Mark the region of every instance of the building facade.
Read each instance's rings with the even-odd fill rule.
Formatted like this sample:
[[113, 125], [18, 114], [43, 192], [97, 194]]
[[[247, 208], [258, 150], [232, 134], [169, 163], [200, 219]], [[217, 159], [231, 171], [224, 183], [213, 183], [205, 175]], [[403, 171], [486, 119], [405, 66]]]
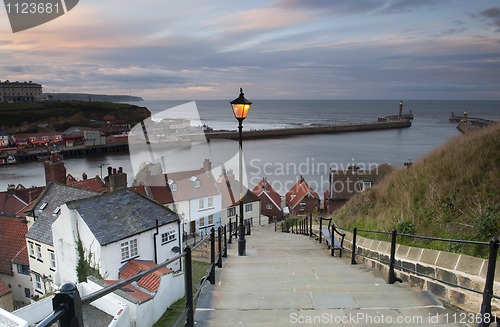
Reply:
[[43, 100], [42, 85], [35, 83], [31, 81], [27, 82], [11, 82], [7, 80], [3, 82], [0, 81], [0, 102], [5, 102], [9, 103], [16, 102], [34, 102]]

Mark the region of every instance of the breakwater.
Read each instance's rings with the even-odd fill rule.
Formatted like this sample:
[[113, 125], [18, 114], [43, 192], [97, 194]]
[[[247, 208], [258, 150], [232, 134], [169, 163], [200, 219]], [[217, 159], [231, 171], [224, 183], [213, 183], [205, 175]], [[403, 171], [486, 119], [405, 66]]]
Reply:
[[[327, 134], [351, 132], [356, 132], [380, 130], [406, 128], [411, 127], [411, 121], [407, 120], [402, 120], [398, 121], [393, 121], [366, 123], [342, 125], [309, 126], [294, 128], [282, 128], [278, 129], [256, 130], [243, 131], [242, 135], [244, 139], [253, 139], [276, 138], [315, 134]], [[208, 140], [213, 139], [238, 139], [239, 135], [238, 131], [215, 131], [211, 132], [206, 132], [205, 135]]]

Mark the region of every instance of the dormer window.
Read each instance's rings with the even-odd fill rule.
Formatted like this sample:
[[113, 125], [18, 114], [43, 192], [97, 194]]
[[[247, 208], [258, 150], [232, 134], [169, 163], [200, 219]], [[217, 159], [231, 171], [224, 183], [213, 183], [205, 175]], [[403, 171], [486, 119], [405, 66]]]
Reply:
[[195, 188], [199, 188], [200, 186], [200, 182], [196, 176], [192, 176], [190, 179], [190, 180], [193, 184], [194, 189]]
[[178, 187], [177, 189], [177, 184], [171, 179], [168, 180], [168, 184], [169, 186], [171, 191], [173, 192], [177, 191]]

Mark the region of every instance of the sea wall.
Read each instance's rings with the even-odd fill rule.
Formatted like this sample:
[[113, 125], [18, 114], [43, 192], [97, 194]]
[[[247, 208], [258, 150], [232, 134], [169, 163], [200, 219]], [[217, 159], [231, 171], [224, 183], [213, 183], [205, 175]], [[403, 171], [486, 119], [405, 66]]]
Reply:
[[[315, 126], [309, 126], [297, 128], [286, 128], [262, 130], [255, 130], [243, 131], [242, 135], [244, 139], [280, 138], [283, 137], [303, 135], [314, 134], [327, 134], [334, 133], [355, 132], [390, 129], [407, 128], [411, 126], [411, 121], [407, 120], [403, 120], [399, 121], [379, 122], [355, 124], [341, 125]], [[208, 139], [238, 139], [240, 134], [236, 131], [215, 131], [213, 132], [208, 132], [205, 134]]]
[[[482, 292], [485, 285], [486, 274], [488, 267], [488, 260], [467, 255], [401, 245], [397, 245], [396, 252], [396, 275], [411, 286], [418, 289], [429, 291], [445, 302], [469, 312], [479, 313], [481, 309], [482, 295], [462, 288], [451, 285], [452, 284]], [[390, 252], [390, 242], [368, 239], [358, 235], [356, 239], [356, 246], [357, 262], [373, 269], [381, 271], [384, 276], [388, 276]], [[500, 294], [500, 269], [498, 266], [495, 273], [494, 294]], [[492, 313], [500, 317], [500, 300], [492, 299]], [[352, 233], [347, 233], [343, 245], [348, 249], [352, 249]], [[415, 271], [418, 273], [412, 273], [408, 271]]]

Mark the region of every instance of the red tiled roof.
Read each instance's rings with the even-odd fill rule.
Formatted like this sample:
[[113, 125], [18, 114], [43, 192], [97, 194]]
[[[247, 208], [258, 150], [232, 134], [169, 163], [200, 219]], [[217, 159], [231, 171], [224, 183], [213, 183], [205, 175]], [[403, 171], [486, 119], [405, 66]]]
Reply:
[[96, 177], [78, 181], [78, 180], [75, 181], [71, 183], [67, 183], [68, 186], [71, 186], [76, 188], [90, 190], [98, 192], [106, 192], [108, 191], [108, 187], [106, 185], [99, 176], [96, 176]]
[[268, 182], [266, 177], [263, 177], [259, 183], [253, 188], [252, 192], [259, 197], [264, 193], [271, 198], [271, 199], [281, 210], [281, 197], [274, 189], [269, 182]]
[[0, 215], [9, 216], [15, 216], [17, 212], [27, 205], [28, 204], [14, 194], [10, 194], [7, 190], [7, 192], [1, 192], [0, 195]]
[[[120, 271], [119, 275], [120, 279], [128, 278], [136, 275], [141, 272], [151, 268], [157, 266], [154, 262], [148, 261], [130, 260], [124, 265]], [[138, 285], [152, 292], [157, 292], [161, 281], [161, 277], [172, 272], [170, 268], [163, 267], [137, 281]]]
[[37, 198], [45, 188], [45, 186], [33, 186], [29, 188], [25, 188], [22, 184], [18, 184], [18, 185], [15, 190], [15, 194], [26, 203], [29, 203]]
[[[152, 299], [154, 297], [153, 296], [142, 291], [130, 284], [127, 284], [121, 288], [122, 291], [137, 299], [141, 302], [145, 302]], [[103, 280], [106, 284], [112, 285], [116, 283], [118, 281], [112, 280]]]
[[294, 208], [305, 196], [309, 195], [316, 199], [320, 200], [319, 194], [313, 190], [312, 190], [302, 176], [289, 191], [286, 195], [286, 201], [288, 205], [292, 208]]
[[[0, 226], [3, 226], [0, 230], [0, 273], [8, 275], [13, 275], [12, 266], [12, 261], [15, 259], [21, 261], [20, 263], [26, 264], [28, 254], [26, 248], [25, 236], [27, 232], [27, 226], [21, 218], [0, 217]], [[24, 251], [27, 253], [22, 253]]]
[[130, 187], [131, 190], [142, 195], [150, 198], [161, 204], [175, 203], [172, 193], [168, 187], [164, 186], [152, 186], [140, 185], [136, 186]]
[[12, 291], [1, 279], [0, 281], [0, 297], [1, 297], [12, 292]]

